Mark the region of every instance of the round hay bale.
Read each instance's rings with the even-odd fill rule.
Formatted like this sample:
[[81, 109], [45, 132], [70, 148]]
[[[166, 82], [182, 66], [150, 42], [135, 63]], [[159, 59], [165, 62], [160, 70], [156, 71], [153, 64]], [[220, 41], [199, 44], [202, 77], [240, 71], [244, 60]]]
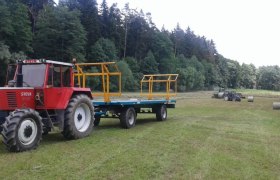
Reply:
[[249, 102], [254, 102], [254, 97], [253, 96], [249, 96], [247, 97], [248, 101]]
[[223, 98], [224, 96], [224, 92], [219, 92], [218, 94], [218, 98]]
[[280, 110], [280, 102], [273, 102], [273, 109], [276, 110]]

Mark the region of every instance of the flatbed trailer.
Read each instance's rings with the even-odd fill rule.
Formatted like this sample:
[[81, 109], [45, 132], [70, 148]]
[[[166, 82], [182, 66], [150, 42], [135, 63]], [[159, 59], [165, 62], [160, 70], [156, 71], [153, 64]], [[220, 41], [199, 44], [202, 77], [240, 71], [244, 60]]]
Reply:
[[[119, 99], [112, 99], [112, 97], [121, 97], [121, 74], [118, 69], [114, 62], [108, 62], [106, 63], [86, 63], [76, 64], [77, 72], [73, 75], [80, 87], [87, 87], [87, 83], [89, 80], [89, 78], [98, 78], [102, 85], [102, 91], [96, 92], [90, 87], [93, 90], [91, 95], [95, 98], [91, 101], [94, 107], [94, 116], [95, 118], [94, 125], [98, 126], [102, 118], [116, 118], [120, 119], [121, 126], [124, 128], [130, 128], [134, 126], [136, 122], [136, 118], [138, 114], [143, 113], [155, 113], [157, 121], [163, 121], [167, 119], [167, 108], [175, 108], [176, 100], [170, 98], [176, 96], [177, 90], [177, 80], [178, 74], [164, 74], [148, 75], [144, 75], [141, 81], [141, 92], [140, 94], [141, 98]], [[111, 82], [110, 83], [110, 79], [118, 80], [117, 86], [118, 90], [114, 92], [111, 92], [110, 87]], [[156, 85], [160, 84], [164, 85], [164, 92], [155, 92]], [[90, 72], [83, 69], [92, 69], [93, 66], [100, 71], [98, 72]], [[102, 99], [98, 99], [98, 97], [102, 97]]]

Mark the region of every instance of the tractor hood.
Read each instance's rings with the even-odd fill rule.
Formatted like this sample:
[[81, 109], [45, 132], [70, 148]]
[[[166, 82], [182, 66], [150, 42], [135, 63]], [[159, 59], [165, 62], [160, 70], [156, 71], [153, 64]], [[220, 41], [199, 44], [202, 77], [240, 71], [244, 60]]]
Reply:
[[0, 110], [12, 110], [20, 108], [34, 108], [35, 106], [35, 94], [34, 88], [28, 87], [1, 87], [0, 90]]

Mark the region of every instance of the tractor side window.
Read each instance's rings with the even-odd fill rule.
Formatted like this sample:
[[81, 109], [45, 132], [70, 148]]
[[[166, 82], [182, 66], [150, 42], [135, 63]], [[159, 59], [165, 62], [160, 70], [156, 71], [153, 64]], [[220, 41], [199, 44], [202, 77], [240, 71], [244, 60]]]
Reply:
[[70, 87], [71, 83], [71, 74], [70, 67], [63, 66], [53, 64], [55, 65], [51, 65], [49, 69], [48, 85], [52, 85], [54, 87]]
[[70, 69], [69, 67], [63, 67], [61, 68], [62, 72], [62, 78], [63, 86], [66, 87], [70, 87], [71, 81], [71, 80], [70, 76], [71, 78]]
[[61, 83], [62, 85], [61, 80], [61, 66], [59, 65], [54, 65], [53, 72], [53, 86], [56, 87], [61, 87]]
[[48, 71], [48, 81], [47, 85], [53, 86], [53, 67], [54, 69], [53, 65], [50, 65]]

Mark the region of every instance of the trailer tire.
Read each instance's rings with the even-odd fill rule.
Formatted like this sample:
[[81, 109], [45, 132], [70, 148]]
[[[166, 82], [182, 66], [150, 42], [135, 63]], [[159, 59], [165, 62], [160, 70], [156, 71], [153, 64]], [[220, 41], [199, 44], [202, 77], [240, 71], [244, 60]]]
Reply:
[[159, 106], [156, 110], [156, 117], [157, 121], [165, 121], [167, 118], [167, 110], [166, 105], [163, 105]]
[[79, 94], [81, 95], [76, 95], [72, 97], [65, 111], [65, 117], [64, 128], [62, 132], [62, 133], [65, 138], [70, 140], [75, 139], [79, 139], [87, 136], [91, 133], [93, 129], [94, 117], [94, 108], [88, 96], [83, 94]]
[[13, 152], [20, 152], [37, 148], [42, 138], [42, 119], [37, 111], [36, 111], [32, 109], [18, 109], [13, 112], [7, 117], [5, 122], [3, 125], [3, 129], [2, 134], [3, 138], [3, 142], [6, 146], [7, 150]]
[[122, 112], [121, 111], [120, 119], [120, 123], [123, 128], [128, 129], [133, 127], [134, 125], [135, 127], [136, 119], [136, 113], [134, 108], [132, 107], [127, 107], [129, 108], [124, 108]]

